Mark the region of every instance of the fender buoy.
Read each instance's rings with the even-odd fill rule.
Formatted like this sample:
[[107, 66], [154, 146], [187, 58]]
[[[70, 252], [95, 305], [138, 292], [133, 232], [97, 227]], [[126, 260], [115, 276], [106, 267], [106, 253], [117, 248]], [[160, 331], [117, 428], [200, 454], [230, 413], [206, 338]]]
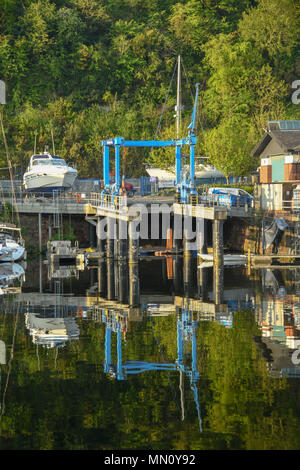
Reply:
[[79, 193], [77, 193], [76, 196], [77, 203], [80, 203], [81, 201], [81, 194]]

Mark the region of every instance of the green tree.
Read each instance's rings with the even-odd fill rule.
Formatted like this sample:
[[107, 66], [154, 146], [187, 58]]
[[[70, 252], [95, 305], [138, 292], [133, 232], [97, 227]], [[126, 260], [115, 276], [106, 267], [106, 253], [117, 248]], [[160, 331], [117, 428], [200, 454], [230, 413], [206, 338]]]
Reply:
[[258, 164], [256, 160], [248, 158], [255, 143], [254, 139], [255, 135], [252, 128], [244, 121], [239, 121], [236, 117], [222, 121], [218, 126], [211, 129], [204, 133], [204, 141], [203, 145], [205, 153], [209, 156], [209, 162], [224, 173], [228, 183], [229, 176], [233, 175], [238, 176], [245, 176], [251, 171], [257, 168]]

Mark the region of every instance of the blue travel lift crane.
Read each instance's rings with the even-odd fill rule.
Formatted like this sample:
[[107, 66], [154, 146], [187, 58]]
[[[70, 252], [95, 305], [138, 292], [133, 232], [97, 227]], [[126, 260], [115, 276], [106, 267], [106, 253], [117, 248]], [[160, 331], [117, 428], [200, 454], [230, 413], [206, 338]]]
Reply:
[[[122, 324], [118, 315], [113, 315], [106, 309], [102, 310], [101, 319], [105, 326], [105, 357], [104, 372], [109, 374], [110, 376], [119, 380], [126, 380], [126, 374], [136, 374], [148, 371], [179, 371], [188, 376], [190, 380], [191, 389], [193, 393], [197, 411], [200, 432], [202, 432], [202, 424], [198, 394], [197, 383], [200, 375], [197, 369], [197, 339], [196, 335], [198, 322], [192, 320], [192, 313], [188, 308], [182, 310], [177, 319], [177, 359], [175, 363], [154, 363], [143, 361], [128, 361], [122, 364]], [[112, 362], [111, 347], [112, 332], [116, 333], [117, 337], [117, 366]], [[189, 342], [191, 342], [192, 350], [192, 365], [191, 367], [184, 364], [184, 351]]]
[[[175, 147], [175, 186], [181, 202], [186, 203], [189, 201], [189, 196], [197, 194], [195, 183], [195, 147], [197, 140], [195, 133], [196, 116], [197, 112], [198, 94], [199, 83], [196, 83], [196, 92], [191, 121], [188, 127], [188, 136], [185, 138], [166, 141], [128, 141], [121, 137], [116, 137], [112, 139], [100, 141], [103, 148], [103, 173], [104, 187], [102, 193], [103, 198], [107, 194], [118, 195], [121, 187], [120, 174], [120, 147], [147, 147], [151, 148], [158, 147]], [[110, 147], [114, 147], [115, 151], [115, 181], [112, 185], [109, 178], [109, 167], [110, 159], [109, 153]], [[189, 154], [190, 164], [188, 173], [182, 171], [182, 156], [181, 154], [182, 148], [188, 144], [190, 150]]]

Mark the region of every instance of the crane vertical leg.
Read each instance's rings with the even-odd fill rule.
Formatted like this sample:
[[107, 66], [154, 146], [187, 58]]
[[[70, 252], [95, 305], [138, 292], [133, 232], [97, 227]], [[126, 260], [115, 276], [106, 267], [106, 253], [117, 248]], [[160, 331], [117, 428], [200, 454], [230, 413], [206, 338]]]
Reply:
[[104, 147], [103, 154], [103, 173], [104, 185], [104, 189], [107, 189], [109, 186], [109, 146], [105, 145]]
[[118, 329], [117, 334], [117, 374], [118, 380], [122, 380], [125, 378], [122, 371], [122, 340], [121, 331], [122, 330]]
[[182, 318], [180, 322], [179, 316], [177, 319], [177, 362], [179, 367], [182, 367], [183, 355], [183, 340], [182, 327], [182, 323], [183, 319]]
[[119, 194], [120, 186], [120, 145], [116, 145], [115, 148], [115, 193], [118, 194]]
[[107, 326], [106, 325], [105, 336], [105, 366], [104, 370], [106, 374], [107, 373], [111, 364], [111, 329]]
[[195, 146], [196, 145], [192, 144], [190, 146], [190, 192], [194, 194], [195, 190]]

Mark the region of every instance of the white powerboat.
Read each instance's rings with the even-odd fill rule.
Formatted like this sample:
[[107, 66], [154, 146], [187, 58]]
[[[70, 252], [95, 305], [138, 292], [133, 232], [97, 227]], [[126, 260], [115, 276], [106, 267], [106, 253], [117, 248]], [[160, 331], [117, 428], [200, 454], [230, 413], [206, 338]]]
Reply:
[[[218, 170], [213, 166], [208, 164], [204, 164], [200, 163], [195, 166], [195, 177], [196, 185], [206, 184], [225, 181], [225, 177], [223, 173]], [[158, 183], [159, 187], [175, 186], [175, 168], [170, 168], [169, 170], [165, 170], [160, 168], [149, 167], [145, 169], [147, 173], [151, 178], [156, 178]]]
[[55, 190], [66, 190], [72, 188], [74, 182], [77, 176], [77, 170], [67, 165], [64, 159], [56, 155], [52, 155], [48, 152], [43, 152], [45, 153], [32, 155], [27, 169], [23, 177], [23, 183], [26, 191], [48, 192], [52, 192]]

